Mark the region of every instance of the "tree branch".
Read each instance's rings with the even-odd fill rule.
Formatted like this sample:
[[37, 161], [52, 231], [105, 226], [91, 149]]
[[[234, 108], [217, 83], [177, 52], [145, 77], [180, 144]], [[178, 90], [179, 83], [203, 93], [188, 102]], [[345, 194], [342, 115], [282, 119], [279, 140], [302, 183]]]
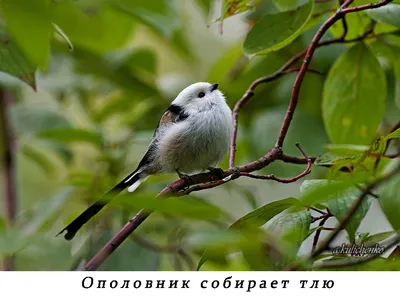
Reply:
[[[15, 149], [16, 147], [12, 127], [8, 115], [8, 111], [13, 101], [13, 94], [5, 89], [1, 89], [0, 92], [2, 100], [0, 111], [1, 115], [0, 117], [2, 122], [1, 127], [3, 130], [3, 143], [5, 150], [3, 156], [3, 161], [5, 184], [5, 196], [4, 198], [6, 222], [9, 227], [13, 226], [16, 216], [17, 205], [16, 192], [16, 184], [14, 158]], [[9, 256], [4, 258], [3, 263], [3, 271], [11, 271], [14, 267], [14, 256]]]

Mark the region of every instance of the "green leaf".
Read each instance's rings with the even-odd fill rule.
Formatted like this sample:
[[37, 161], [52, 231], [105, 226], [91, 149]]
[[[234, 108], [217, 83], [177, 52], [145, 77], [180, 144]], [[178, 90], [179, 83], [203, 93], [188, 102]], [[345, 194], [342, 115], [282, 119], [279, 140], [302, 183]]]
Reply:
[[361, 145], [341, 144], [328, 144], [323, 147], [327, 149], [331, 152], [338, 155], [342, 155], [353, 156], [361, 154], [366, 151], [371, 147], [367, 145]]
[[30, 134], [45, 130], [49, 128], [58, 128], [70, 126], [70, 122], [65, 118], [57, 108], [54, 108], [47, 105], [37, 105], [33, 103], [19, 103], [14, 105], [11, 109], [11, 118], [15, 131], [19, 134]]
[[175, 32], [181, 27], [182, 23], [178, 2], [169, 0], [146, 1], [140, 0], [118, 0], [114, 2], [116, 8], [136, 18], [161, 34], [167, 38], [172, 38]]
[[145, 191], [141, 192], [135, 192], [135, 196], [129, 193], [117, 196], [109, 205], [123, 207], [124, 209], [128, 209], [136, 211], [143, 208], [150, 210], [155, 210], [161, 213], [166, 213], [180, 217], [192, 219], [205, 220], [219, 219], [223, 213], [218, 207], [192, 196], [188, 196], [164, 199], [161, 197], [156, 198], [156, 194], [150, 192]]
[[64, 143], [79, 142], [86, 142], [91, 143], [95, 145], [101, 145], [103, 140], [102, 135], [96, 132], [87, 130], [85, 129], [69, 127], [65, 128], [50, 129], [42, 131], [37, 134], [38, 137]]
[[374, 20], [383, 23], [395, 26], [399, 28], [400, 28], [400, 5], [396, 4], [387, 4], [387, 5], [377, 8], [369, 10], [366, 10], [366, 14]]
[[212, 4], [215, 2], [212, 0], [196, 0], [196, 4], [197, 3], [199, 7], [203, 9], [206, 15], [208, 15], [209, 14], [212, 7]]
[[294, 10], [282, 12], [281, 13], [266, 15], [257, 23], [252, 27], [247, 36], [243, 46], [243, 51], [245, 55], [264, 54], [278, 50], [291, 43], [296, 37], [300, 35], [303, 29], [311, 15], [313, 8], [314, 1], [310, 1]]
[[[357, 200], [361, 192], [356, 190], [352, 190], [336, 194], [336, 197], [329, 200], [325, 203], [334, 216], [340, 221], [345, 217], [355, 201]], [[363, 201], [361, 205], [356, 211], [353, 215], [350, 220], [345, 227], [346, 230], [349, 236], [349, 239], [352, 244], [355, 240], [355, 235], [362, 221], [366, 215], [370, 207], [372, 201], [372, 197], [366, 197]]]
[[388, 238], [392, 236], [397, 232], [394, 231], [386, 231], [388, 232], [383, 232], [368, 236], [367, 238], [363, 240], [364, 245], [373, 245], [387, 239]]
[[0, 229], [0, 257], [3, 256], [12, 255], [20, 251], [25, 248], [34, 240], [33, 236], [25, 234], [22, 230], [12, 227], [5, 227]]
[[250, 0], [222, 0], [222, 9], [220, 18], [218, 20], [220, 21], [227, 18], [235, 15], [249, 10], [253, 8], [252, 1]]
[[21, 153], [22, 154], [34, 162], [47, 173], [51, 176], [56, 176], [57, 172], [57, 167], [48, 152], [48, 149], [41, 149], [32, 144], [32, 142], [26, 142], [21, 145], [20, 144], [20, 149], [19, 149]]
[[56, 3], [54, 2], [51, 13], [54, 22], [68, 37], [72, 44], [93, 52], [100, 53], [117, 49], [125, 45], [133, 33], [134, 23], [131, 19], [124, 14], [113, 9], [108, 6], [101, 6], [92, 11], [84, 11], [78, 2], [72, 1]]
[[73, 51], [78, 65], [79, 71], [86, 74], [92, 74], [101, 79], [106, 79], [131, 92], [138, 97], [145, 97], [158, 95], [158, 92], [153, 83], [149, 83], [133, 72], [131, 67], [123, 62], [125, 61], [119, 62], [109, 57], [110, 56], [101, 57], [92, 55], [92, 54], [81, 49]]
[[[345, 182], [339, 181], [331, 181], [323, 179], [315, 179], [311, 180], [305, 180], [300, 188], [303, 197], [307, 200], [314, 197], [318, 194], [319, 203], [321, 203], [329, 208], [333, 215], [340, 221], [345, 217], [348, 211], [360, 195], [361, 191], [357, 188], [353, 187]], [[356, 212], [355, 212], [345, 228], [348, 233], [351, 242], [354, 242], [356, 232], [362, 220], [363, 220], [369, 209], [372, 201], [372, 197], [366, 197], [361, 205]]]
[[25, 54], [20, 49], [18, 45], [9, 38], [7, 34], [0, 30], [0, 71], [7, 73], [25, 82], [31, 86], [36, 91], [36, 79], [35, 75], [36, 67], [31, 63], [27, 59]]
[[55, 215], [64, 205], [70, 197], [75, 190], [75, 187], [67, 186], [62, 188], [57, 192], [47, 199], [40, 202], [39, 205], [35, 207], [33, 213], [32, 211], [29, 218], [29, 222], [26, 226], [26, 232], [30, 233], [34, 233], [42, 228], [46, 226], [50, 227], [53, 222], [51, 220]]
[[266, 223], [275, 216], [283, 211], [288, 208], [300, 202], [296, 199], [291, 197], [280, 200], [274, 201], [263, 206], [249, 213], [242, 217], [232, 224], [229, 228], [236, 229], [253, 226], [260, 227]]
[[400, 219], [399, 215], [400, 209], [400, 195], [399, 191], [400, 181], [400, 176], [397, 175], [392, 178], [386, 182], [381, 185], [380, 190], [380, 195], [379, 200], [381, 207], [389, 222], [392, 226], [395, 231], [400, 230]]
[[[287, 198], [279, 200], [267, 204], [247, 214], [239, 219], [231, 225], [228, 229], [228, 231], [246, 228], [247, 227], [258, 227], [262, 226], [275, 216], [283, 211], [288, 208], [298, 203], [298, 200], [294, 198]], [[198, 264], [197, 269], [198, 271], [204, 263], [209, 259], [210, 255], [208, 250], [205, 250]]]
[[374, 137], [385, 112], [386, 90], [386, 79], [385, 74], [380, 64], [368, 47], [360, 43], [351, 48], [338, 59], [330, 70], [324, 86], [322, 108], [324, 124], [328, 135], [331, 141], [336, 144], [370, 144]]
[[39, 66], [43, 69], [47, 67], [50, 55], [50, 39], [54, 29], [53, 28], [49, 11], [49, 0], [38, 0], [34, 1], [18, 0], [3, 0], [0, 4], [0, 8], [6, 24], [6, 27], [11, 34], [16, 43], [25, 54], [28, 61], [35, 66]]
[[300, 187], [301, 196], [299, 199], [303, 206], [312, 206], [316, 204], [322, 203], [328, 200], [328, 199], [336, 197], [337, 193], [341, 193], [346, 191], [352, 187], [354, 183], [349, 180], [344, 181], [338, 180], [312, 179], [314, 180], [305, 180]]
[[[159, 268], [161, 261], [160, 253], [146, 249], [135, 243], [131, 240], [126, 240], [118, 249], [119, 255], [112, 255], [100, 266], [99, 271], [155, 271]], [[89, 252], [86, 257], [86, 259], [91, 259], [98, 251], [106, 243], [116, 234], [112, 231], [104, 231], [102, 235], [92, 244]]]
[[[347, 30], [346, 39], [351, 39], [356, 38], [361, 36], [369, 29], [371, 25], [371, 21], [369, 17], [363, 12], [357, 12], [355, 13], [351, 13], [346, 15]], [[331, 26], [329, 30], [335, 38], [341, 37], [343, 34], [343, 26], [342, 22], [337, 22]]]
[[400, 60], [396, 59], [394, 59], [393, 62], [394, 66], [393, 64], [394, 71], [395, 85], [394, 89], [395, 91], [395, 102], [398, 108], [400, 108]]
[[197, 271], [209, 260], [225, 263], [226, 261], [226, 255], [236, 250], [245, 252], [254, 250], [254, 248], [260, 245], [261, 239], [263, 236], [265, 239], [265, 235], [260, 235], [258, 231], [246, 231], [242, 232], [237, 230], [229, 230], [223, 231], [217, 230], [219, 231], [200, 232], [191, 236], [188, 242], [191, 247], [195, 249], [205, 249], [198, 263], [197, 267]]
[[283, 261], [276, 261], [275, 267], [281, 268], [284, 265], [286, 265], [296, 259], [298, 251], [304, 240], [309, 236], [309, 232], [311, 221], [311, 216], [309, 212], [304, 210], [297, 212], [284, 214], [274, 219], [268, 227], [268, 231], [278, 235], [279, 237], [279, 248], [283, 250], [282, 256]]
[[154, 52], [149, 49], [148, 49], [142, 48], [144, 49], [137, 49], [128, 56], [125, 61], [126, 64], [131, 67], [132, 70], [137, 71], [143, 71], [143, 70], [153, 74], [156, 73], [157, 69], [157, 58], [155, 52]]
[[297, 7], [299, 3], [299, 2], [303, 2], [305, 1], [295, 0], [274, 0], [275, 5], [279, 8], [280, 11], [284, 11], [291, 10]]

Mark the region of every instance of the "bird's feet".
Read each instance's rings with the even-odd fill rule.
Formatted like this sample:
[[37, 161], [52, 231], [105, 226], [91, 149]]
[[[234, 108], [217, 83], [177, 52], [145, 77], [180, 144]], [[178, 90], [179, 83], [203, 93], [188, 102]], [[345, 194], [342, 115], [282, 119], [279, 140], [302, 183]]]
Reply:
[[223, 179], [224, 175], [224, 173], [223, 169], [219, 168], [218, 168], [211, 167], [207, 168], [213, 176], [215, 176], [219, 179]]
[[190, 185], [191, 183], [191, 177], [189, 175], [181, 173], [177, 168], [176, 171], [176, 172], [180, 179], [186, 180], [185, 181], [186, 185]]

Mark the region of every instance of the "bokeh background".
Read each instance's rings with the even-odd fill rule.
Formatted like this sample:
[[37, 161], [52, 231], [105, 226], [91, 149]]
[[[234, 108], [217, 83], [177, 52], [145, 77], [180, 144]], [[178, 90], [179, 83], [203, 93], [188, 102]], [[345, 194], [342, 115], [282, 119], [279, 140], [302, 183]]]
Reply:
[[[256, 78], [273, 73], [291, 57], [306, 47], [325, 16], [320, 13], [311, 27], [290, 45], [278, 51], [249, 59], [242, 54], [243, 41], [251, 25], [246, 12], [224, 19], [222, 35], [217, 20], [221, 13], [220, 1], [187, 0], [183, 1], [125, 1], [127, 5], [116, 5], [111, 1], [82, 0], [78, 1], [59, 1], [58, 24], [68, 36], [73, 47], [59, 34], [52, 42], [52, 52], [48, 68], [37, 73], [36, 91], [27, 84], [4, 73], [0, 74], [1, 93], [12, 101], [9, 112], [16, 146], [15, 159], [17, 198], [17, 215], [14, 227], [4, 231], [0, 238], [0, 253], [14, 253], [15, 270], [77, 270], [137, 211], [137, 207], [109, 207], [94, 221], [86, 225], [72, 243], [55, 236], [64, 226], [106, 191], [135, 168], [145, 151], [161, 115], [180, 90], [192, 83], [200, 81], [218, 82], [231, 108]], [[199, 253], [190, 248], [196, 241], [196, 233], [218, 226], [223, 228], [230, 224], [155, 213], [101, 266], [100, 270], [186, 270], [198, 262]], [[272, 147], [287, 107], [296, 73], [259, 87], [254, 98], [241, 112], [238, 141], [237, 164], [244, 164], [260, 157]], [[285, 143], [285, 153], [301, 157], [295, 144], [299, 143], [309, 156], [325, 153], [324, 145], [329, 143], [321, 116], [321, 95], [326, 72], [347, 46], [341, 44], [317, 49], [311, 66], [323, 74], [307, 74], [301, 90], [299, 105]], [[298, 195], [301, 182], [286, 184], [242, 178], [211, 190], [197, 192], [193, 196], [220, 207], [234, 220], [270, 201]], [[374, 203], [359, 230], [374, 233], [392, 229], [379, 209]], [[175, 174], [148, 179], [131, 199], [145, 197], [177, 179]], [[302, 171], [305, 167], [276, 162], [258, 173], [290, 178]], [[239, 256], [232, 255], [224, 265], [208, 261], [203, 270], [247, 270], [249, 265]], [[389, 84], [386, 119], [381, 130], [387, 130], [400, 114], [400, 110], [393, 100], [393, 84]], [[318, 178], [326, 174], [326, 169], [315, 166], [307, 179]], [[300, 253], [310, 252], [310, 238], [301, 246]], [[3, 199], [5, 178], [2, 167], [0, 191]], [[3, 202], [0, 207], [0, 218], [6, 218]], [[272, 1], [266, 1], [271, 9], [277, 9]], [[227, 157], [220, 167], [227, 168]], [[5, 149], [2, 137], [0, 149]], [[180, 244], [189, 245], [180, 250]], [[327, 226], [334, 225], [334, 219]]]

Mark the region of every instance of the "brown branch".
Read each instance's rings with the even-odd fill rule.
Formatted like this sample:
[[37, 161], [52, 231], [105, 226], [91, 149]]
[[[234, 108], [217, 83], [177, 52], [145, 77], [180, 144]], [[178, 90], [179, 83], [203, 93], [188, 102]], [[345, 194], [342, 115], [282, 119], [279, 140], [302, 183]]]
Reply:
[[249, 173], [241, 172], [240, 172], [239, 176], [244, 176], [256, 179], [269, 180], [273, 180], [282, 183], [291, 183], [296, 181], [307, 175], [311, 172], [312, 162], [311, 158], [307, 156], [299, 144], [296, 144], [296, 145], [302, 153], [304, 156], [307, 162], [307, 166], [305, 170], [303, 172], [296, 176], [288, 179], [285, 179], [279, 178], [273, 175], [257, 175]]
[[307, 69], [311, 61], [311, 59], [317, 47], [319, 42], [327, 30], [338, 20], [344, 16], [343, 9], [347, 8], [354, 0], [348, 0], [326, 21], [325, 21], [314, 36], [309, 46], [306, 51], [305, 57], [299, 71], [292, 90], [292, 95], [290, 100], [288, 109], [283, 122], [278, 136], [274, 147], [280, 148], [282, 147], [297, 105], [298, 101], [301, 84], [304, 79]]
[[[280, 131], [276, 141], [276, 146], [263, 156], [257, 160], [236, 168], [234, 168], [234, 154], [236, 146], [236, 134], [231, 140], [230, 169], [223, 171], [222, 179], [216, 180], [213, 174], [209, 173], [198, 174], [190, 177], [190, 184], [195, 184], [208, 183], [202, 189], [214, 187], [225, 183], [239, 177], [241, 172], [248, 173], [253, 172], [264, 168], [276, 160], [282, 158], [282, 152], [281, 148], [283, 144], [297, 105], [299, 95], [300, 87], [308, 68], [311, 59], [315, 50], [318, 46], [320, 40], [324, 34], [335, 22], [343, 17], [346, 13], [379, 7], [391, 2], [391, 0], [384, 0], [378, 3], [360, 6], [361, 8], [354, 7], [350, 9], [346, 9], [354, 0], [347, 0], [336, 13], [327, 20], [321, 27], [313, 39], [305, 54], [305, 58], [296, 79], [292, 92], [292, 96]], [[83, 270], [96, 270], [103, 261], [138, 227], [152, 212], [141, 210], [87, 263]], [[292, 59], [274, 74], [254, 81], [244, 95], [235, 106], [234, 112], [237, 115], [233, 118], [237, 129], [237, 116], [238, 112], [243, 105], [249, 101], [254, 94], [253, 89], [261, 83], [270, 81], [280, 77], [296, 60]], [[158, 197], [168, 197], [176, 194], [180, 191], [186, 189], [184, 193], [190, 190], [188, 182], [183, 179], [174, 182], [165, 188], [159, 193]]]
[[[279, 78], [288, 73], [298, 72], [300, 70], [297, 68], [285, 68], [284, 70], [282, 69], [268, 76], [260, 78], [254, 81], [247, 90], [241, 99], [236, 103], [234, 107], [232, 116], [233, 120], [233, 124], [234, 130], [232, 135], [230, 147], [229, 164], [229, 168], [234, 168], [235, 164], [236, 146], [238, 126], [239, 111], [254, 95], [254, 91], [259, 84], [271, 82]], [[311, 70], [311, 72], [320, 74], [316, 70]]]
[[[322, 232], [322, 228], [318, 228], [320, 229], [317, 229], [313, 239], [312, 248], [312, 252], [314, 252], [317, 246], [321, 232]], [[322, 219], [318, 225], [319, 227], [324, 225], [327, 221], [329, 217], [330, 216], [322, 218]]]
[[[4, 198], [6, 222], [8, 226], [12, 227], [15, 221], [17, 208], [16, 187], [15, 164], [14, 159], [14, 155], [16, 147], [12, 128], [9, 116], [8, 111], [12, 104], [13, 100], [13, 94], [9, 91], [2, 89], [0, 91], [2, 101], [0, 111], [1, 115], [0, 118], [2, 122], [1, 128], [3, 129], [3, 144], [5, 149], [3, 159], [5, 186], [5, 193]], [[14, 267], [14, 256], [9, 256], [4, 258], [3, 263], [3, 271], [11, 271]]]

